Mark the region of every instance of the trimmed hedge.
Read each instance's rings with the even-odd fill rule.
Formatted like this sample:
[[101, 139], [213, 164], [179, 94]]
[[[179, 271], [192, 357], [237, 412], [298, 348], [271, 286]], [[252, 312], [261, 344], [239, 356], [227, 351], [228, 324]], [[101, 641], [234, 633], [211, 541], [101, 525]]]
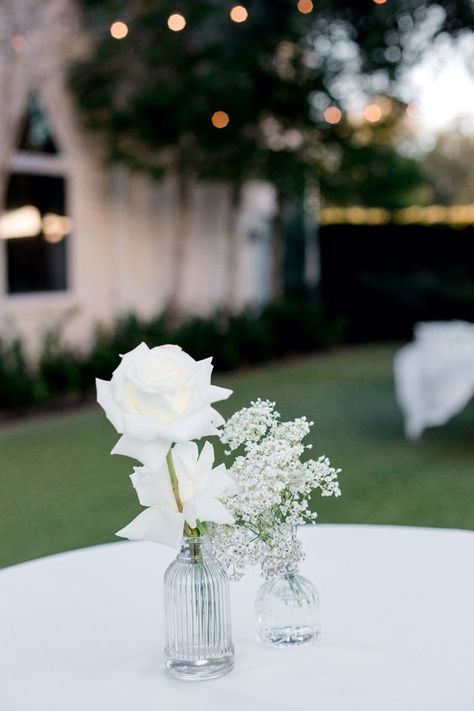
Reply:
[[165, 314], [147, 321], [131, 314], [119, 320], [111, 328], [97, 327], [90, 350], [85, 356], [62, 343], [59, 333], [50, 333], [45, 338], [41, 354], [35, 368], [28, 364], [20, 340], [0, 345], [0, 411], [23, 411], [34, 407], [53, 403], [72, 402], [89, 397], [94, 389], [95, 377], [109, 379], [118, 362], [119, 354], [129, 351], [143, 341], [152, 346], [168, 343], [176, 343], [198, 360], [213, 355], [214, 367], [220, 371], [227, 371], [293, 355], [323, 350], [340, 341], [342, 334], [341, 322], [326, 319], [319, 302], [287, 301], [266, 306], [261, 311], [247, 310], [232, 317], [219, 312], [209, 318], [194, 317], [177, 326], [173, 326]]

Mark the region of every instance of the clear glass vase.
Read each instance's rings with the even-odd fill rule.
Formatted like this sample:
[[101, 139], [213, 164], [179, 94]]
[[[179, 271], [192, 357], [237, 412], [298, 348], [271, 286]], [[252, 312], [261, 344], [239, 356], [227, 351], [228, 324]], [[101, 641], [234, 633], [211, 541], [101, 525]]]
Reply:
[[174, 677], [187, 680], [203, 680], [218, 677], [230, 671], [233, 667], [234, 651], [232, 639], [229, 582], [225, 570], [213, 555], [211, 545], [206, 537], [184, 537], [179, 554], [166, 571], [164, 579], [165, 621], [165, 667], [168, 673]]
[[312, 643], [319, 637], [320, 631], [319, 596], [316, 588], [311, 581], [294, 571], [286, 571], [264, 583], [259, 590], [256, 601], [256, 613], [257, 635], [259, 640], [264, 643], [276, 646], [294, 646]]

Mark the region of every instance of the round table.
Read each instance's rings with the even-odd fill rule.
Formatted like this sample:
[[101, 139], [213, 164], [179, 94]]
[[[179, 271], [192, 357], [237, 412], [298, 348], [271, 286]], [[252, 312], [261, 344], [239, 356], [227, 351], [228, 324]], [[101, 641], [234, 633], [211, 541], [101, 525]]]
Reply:
[[167, 678], [162, 670], [163, 619], [162, 614], [162, 577], [173, 551], [154, 544], [122, 542], [62, 554], [8, 568], [0, 572], [0, 706], [3, 711], [230, 711], [470, 711], [474, 710], [474, 532], [375, 526], [317, 525], [300, 531], [308, 554], [302, 572], [313, 579], [320, 590], [323, 630], [321, 639], [314, 646], [288, 649], [262, 647], [254, 639], [253, 605], [260, 577], [253, 570], [241, 582], [232, 584], [234, 637], [237, 658], [233, 673], [208, 682], [186, 683]]

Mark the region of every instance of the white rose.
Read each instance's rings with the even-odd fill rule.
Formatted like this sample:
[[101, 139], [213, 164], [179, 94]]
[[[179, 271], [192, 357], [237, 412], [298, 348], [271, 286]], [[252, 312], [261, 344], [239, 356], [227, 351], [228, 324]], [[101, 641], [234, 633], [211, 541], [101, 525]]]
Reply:
[[112, 452], [136, 458], [147, 466], [157, 466], [164, 458], [171, 444], [217, 434], [217, 427], [223, 424], [224, 420], [211, 404], [230, 397], [232, 390], [211, 385], [212, 358], [196, 361], [177, 345], [164, 345], [150, 349], [143, 343], [123, 356], [120, 364], [114, 372], [111, 381], [97, 380], [97, 399], [110, 421], [122, 436]]
[[194, 441], [175, 445], [172, 451], [174, 466], [177, 475], [179, 492], [182, 505], [182, 512], [178, 509], [166, 463], [156, 470], [145, 467], [135, 468], [131, 478], [141, 504], [148, 507], [116, 535], [134, 540], [149, 540], [167, 545], [177, 548], [182, 537], [185, 522], [192, 528], [196, 527], [197, 521], [224, 524], [233, 524], [235, 519], [220, 499], [234, 495], [237, 490], [235, 483], [223, 464], [213, 469], [214, 453], [212, 445], [206, 441], [200, 454]]

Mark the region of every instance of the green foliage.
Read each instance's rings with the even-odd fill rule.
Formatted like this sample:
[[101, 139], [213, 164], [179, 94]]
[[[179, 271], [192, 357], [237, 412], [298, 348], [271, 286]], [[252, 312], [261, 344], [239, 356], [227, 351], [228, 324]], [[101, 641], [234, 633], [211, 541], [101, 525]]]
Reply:
[[7, 346], [0, 342], [0, 407], [7, 409], [14, 408], [21, 409], [35, 404], [41, 401], [44, 393], [41, 381], [36, 377], [25, 358], [21, 341], [17, 339]]
[[95, 378], [109, 379], [119, 362], [119, 355], [131, 350], [144, 341], [151, 347], [169, 343], [176, 343], [198, 360], [212, 356], [216, 370], [226, 371], [263, 362], [271, 361], [288, 355], [310, 352], [329, 347], [338, 340], [341, 334], [338, 323], [327, 321], [318, 303], [294, 301], [270, 305], [258, 311], [250, 309], [236, 316], [227, 316], [221, 312], [209, 317], [194, 317], [177, 326], [172, 326], [170, 319], [165, 315], [147, 320], [130, 315], [120, 319], [112, 328], [97, 328], [88, 354], [79, 353], [62, 343], [58, 332], [47, 334], [36, 369], [29, 367], [25, 360], [20, 341], [15, 341], [10, 347], [1, 349], [0, 366], [0, 410], [14, 410], [57, 401], [73, 401], [93, 393]]
[[[344, 2], [340, 0], [320, 0], [311, 14], [298, 13], [296, 0], [246, 0], [248, 20], [240, 24], [229, 21], [230, 1], [194, 0], [181, 6], [187, 22], [183, 32], [171, 32], [165, 24], [169, 15], [181, 9], [171, 0], [82, 0], [83, 19], [90, 35], [89, 52], [71, 68], [71, 85], [87, 126], [104, 133], [110, 159], [127, 162], [132, 168], [158, 174], [169, 169], [190, 170], [200, 176], [240, 183], [257, 174], [273, 181], [284, 194], [301, 189], [309, 175], [314, 175], [324, 156], [324, 145], [346, 145], [354, 130], [344, 121], [332, 127], [322, 119], [326, 106], [342, 104], [341, 79], [347, 91], [371, 91], [373, 77], [378, 90], [393, 93], [399, 65], [415, 62], [436, 34], [443, 32], [455, 34], [472, 25], [474, 15], [471, 0], [403, 0], [383, 4]], [[129, 31], [126, 38], [117, 42], [109, 33], [110, 24], [119, 18], [126, 21]], [[214, 129], [209, 119], [215, 110], [224, 110], [230, 115], [230, 124], [223, 130]], [[409, 37], [417, 33], [416, 47]]]
[[38, 365], [37, 376], [38, 381], [41, 385], [44, 399], [56, 398], [62, 396], [76, 395], [82, 391], [82, 369], [83, 365], [81, 356], [72, 349], [62, 344], [59, 332], [53, 332], [46, 335]]
[[369, 207], [379, 207], [391, 210], [401, 209], [420, 201], [421, 191], [426, 182], [424, 174], [418, 161], [400, 154], [393, 146], [373, 143], [361, 146], [349, 142], [342, 150], [336, 170], [322, 171], [320, 189], [325, 202], [335, 205], [361, 205]]

